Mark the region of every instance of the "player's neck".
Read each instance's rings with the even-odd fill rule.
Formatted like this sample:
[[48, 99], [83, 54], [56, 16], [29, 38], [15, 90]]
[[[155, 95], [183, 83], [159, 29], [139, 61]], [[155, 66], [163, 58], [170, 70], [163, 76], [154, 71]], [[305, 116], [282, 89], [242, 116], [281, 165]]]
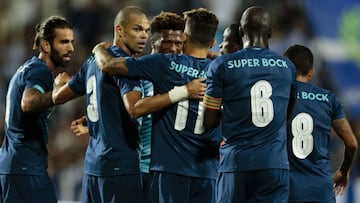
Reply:
[[192, 56], [196, 58], [207, 58], [207, 56], [209, 49], [205, 48], [200, 48], [194, 45], [190, 45], [189, 43], [189, 45], [184, 47], [184, 53], [188, 55]]
[[40, 53], [38, 56], [38, 58], [44, 61], [47, 65], [51, 71], [55, 69], [55, 65], [54, 64], [50, 58], [48, 54], [41, 52]]
[[296, 80], [304, 83], [308, 83], [309, 81], [308, 77], [307, 76], [297, 75], [297, 76]]
[[124, 44], [122, 40], [118, 39], [117, 41], [116, 38], [114, 38], [113, 45], [115, 45], [122, 49], [122, 50], [130, 56], [136, 56], [136, 53], [132, 53], [130, 49]]
[[244, 48], [255, 47], [259, 47], [266, 48], [270, 47], [268, 45], [268, 38], [263, 37], [260, 35], [253, 35], [245, 37]]

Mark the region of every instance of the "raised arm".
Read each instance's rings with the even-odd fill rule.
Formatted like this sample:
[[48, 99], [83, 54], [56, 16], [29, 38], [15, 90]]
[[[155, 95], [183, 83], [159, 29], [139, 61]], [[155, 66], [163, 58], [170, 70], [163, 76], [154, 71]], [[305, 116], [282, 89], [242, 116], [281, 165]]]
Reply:
[[358, 143], [356, 138], [347, 119], [346, 118], [342, 118], [342, 119], [333, 120], [332, 125], [333, 128], [337, 134], [342, 140], [344, 142], [345, 148], [344, 154], [343, 161], [339, 169], [338, 169], [333, 177], [334, 183], [334, 187], [335, 194], [336, 196], [340, 194], [341, 195], [343, 194], [348, 183], [349, 178], [351, 169], [352, 166], [355, 161], [358, 149]]
[[141, 99], [139, 99], [135, 102], [134, 102], [139, 95], [130, 92], [124, 95], [124, 102], [127, 107], [129, 113], [133, 118], [137, 118], [158, 111], [167, 107], [174, 103], [188, 99], [202, 100], [206, 89], [205, 78], [198, 78], [200, 79], [195, 79], [187, 84], [182, 86], [178, 86], [169, 91], [169, 92]]
[[75, 94], [69, 86], [68, 83], [71, 77], [66, 73], [64, 72], [65, 73], [60, 73], [55, 79], [55, 86], [52, 93], [52, 102], [55, 104], [62, 104], [79, 96]]
[[105, 42], [96, 45], [93, 50], [94, 55], [98, 66], [101, 71], [108, 74], [113, 76], [120, 77], [128, 76], [128, 69], [126, 61], [124, 57], [115, 57], [111, 56], [105, 47], [109, 44]]

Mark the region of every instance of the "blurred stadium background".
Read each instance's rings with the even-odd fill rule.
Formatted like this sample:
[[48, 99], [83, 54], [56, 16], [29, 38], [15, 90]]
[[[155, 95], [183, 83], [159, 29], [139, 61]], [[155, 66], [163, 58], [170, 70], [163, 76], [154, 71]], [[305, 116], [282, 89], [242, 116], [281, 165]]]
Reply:
[[[239, 20], [243, 10], [249, 6], [256, 5], [263, 6], [270, 10], [273, 18], [273, 34], [270, 44], [270, 48], [282, 54], [288, 46], [295, 44], [301, 44], [309, 47], [313, 50], [315, 57], [316, 76], [313, 82], [320, 86], [334, 91], [342, 103], [356, 135], [360, 136], [360, 2], [356, 0], [339, 1], [335, 0], [280, 0], [276, 1], [264, 0], [196, 0], [98, 0], [1, 0], [0, 6], [0, 117], [4, 117], [5, 99], [8, 81], [19, 66], [28, 58], [38, 53], [31, 49], [33, 41], [35, 25], [47, 17], [56, 14], [66, 17], [74, 25], [76, 38], [75, 51], [71, 67], [65, 70], [71, 74], [76, 73], [91, 51], [94, 45], [101, 41], [112, 41], [113, 27], [113, 19], [117, 12], [125, 6], [132, 5], [139, 6], [147, 10], [151, 17], [163, 11], [170, 11], [179, 13], [192, 8], [204, 7], [215, 12], [219, 18], [220, 24], [216, 38], [219, 44], [222, 40], [222, 33], [225, 27], [231, 23]], [[49, 172], [56, 187], [59, 199], [64, 202], [73, 202], [80, 201], [81, 191], [82, 166], [88, 138], [74, 136], [70, 130], [70, 122], [75, 119], [85, 114], [83, 97], [56, 108], [49, 132]], [[345, 195], [337, 198], [338, 202], [351, 203], [360, 202], [360, 166], [358, 160], [352, 171], [350, 184]], [[336, 170], [341, 161], [344, 148], [342, 142], [333, 134], [330, 144], [333, 170]], [[0, 126], [0, 143], [4, 134], [3, 129], [4, 123], [1, 119]], [[213, 48], [217, 51], [218, 47]]]

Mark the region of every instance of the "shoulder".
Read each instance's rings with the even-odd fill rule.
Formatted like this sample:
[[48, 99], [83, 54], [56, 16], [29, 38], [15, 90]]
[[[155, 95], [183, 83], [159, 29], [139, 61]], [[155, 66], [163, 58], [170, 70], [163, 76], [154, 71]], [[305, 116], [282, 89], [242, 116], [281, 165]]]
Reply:
[[44, 61], [40, 59], [36, 58], [32, 58], [23, 64], [18, 70], [20, 72], [25, 71], [23, 72], [27, 72], [27, 74], [46, 74], [51, 75], [51, 71], [50, 69]]

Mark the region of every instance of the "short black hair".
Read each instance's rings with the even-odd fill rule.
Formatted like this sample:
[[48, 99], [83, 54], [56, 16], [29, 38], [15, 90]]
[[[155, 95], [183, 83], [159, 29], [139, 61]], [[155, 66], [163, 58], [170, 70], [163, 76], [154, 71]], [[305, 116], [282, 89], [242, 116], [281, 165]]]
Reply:
[[230, 35], [232, 42], [237, 44], [241, 45], [242, 48], [243, 45], [242, 40], [240, 36], [239, 27], [240, 29], [240, 23], [233, 23], [228, 26], [231, 35]]
[[307, 75], [309, 72], [313, 67], [313, 63], [314, 59], [313, 54], [310, 49], [304, 46], [295, 44], [297, 45], [290, 46], [286, 51], [285, 50], [284, 56], [290, 59], [294, 64], [296, 67], [298, 76], [299, 75]]

